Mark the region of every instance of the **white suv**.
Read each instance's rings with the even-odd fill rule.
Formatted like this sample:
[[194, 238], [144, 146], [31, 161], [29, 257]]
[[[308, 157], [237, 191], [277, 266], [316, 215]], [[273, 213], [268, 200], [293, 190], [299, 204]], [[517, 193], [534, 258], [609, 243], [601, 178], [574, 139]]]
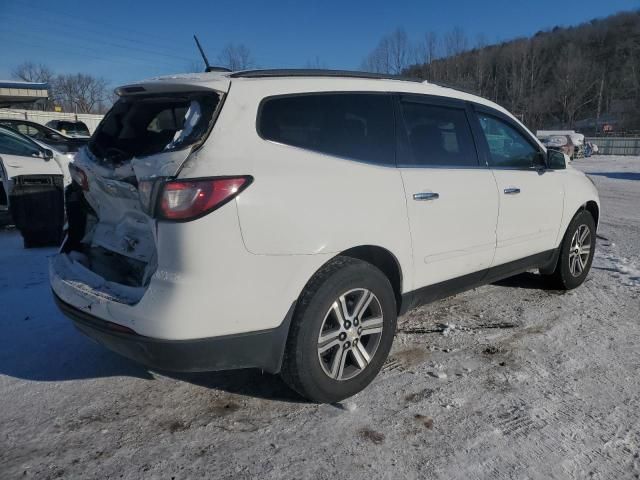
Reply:
[[561, 289], [573, 288], [583, 283], [593, 259], [599, 213], [598, 192], [586, 176], [569, 166], [563, 153], [547, 151], [534, 136], [506, 110], [484, 99], [442, 86], [350, 72], [265, 70], [171, 76], [118, 88], [119, 99], [72, 165], [73, 184], [67, 191], [68, 233], [60, 253], [51, 260], [51, 284], [59, 306], [83, 332], [117, 352], [155, 368], [179, 371], [201, 371], [253, 367], [282, 375], [292, 388], [315, 402], [332, 402], [353, 395], [372, 381], [390, 352], [398, 315], [419, 304], [535, 268]]

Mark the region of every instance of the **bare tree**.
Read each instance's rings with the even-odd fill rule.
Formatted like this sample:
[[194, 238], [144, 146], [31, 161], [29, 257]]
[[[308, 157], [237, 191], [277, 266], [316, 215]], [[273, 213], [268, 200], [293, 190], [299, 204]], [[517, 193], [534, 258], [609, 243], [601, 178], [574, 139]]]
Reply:
[[439, 54], [439, 45], [438, 38], [436, 33], [432, 31], [425, 33], [425, 39], [424, 41], [426, 57], [425, 58], [428, 63], [431, 63], [438, 58]]
[[253, 59], [249, 48], [243, 44], [237, 44], [229, 43], [223, 48], [218, 57], [218, 60], [221, 65], [226, 67], [233, 71], [245, 70], [253, 67], [255, 63]]
[[307, 61], [305, 65], [306, 68], [311, 69], [320, 69], [325, 70], [328, 68], [327, 64], [316, 55], [313, 59]]
[[108, 88], [108, 82], [103, 78], [81, 73], [56, 75], [48, 66], [28, 61], [17, 66], [12, 72], [13, 78], [31, 82], [45, 82], [49, 84], [49, 98], [44, 103], [43, 107], [51, 109], [57, 104], [65, 110], [80, 113], [104, 113], [116, 99]]
[[415, 52], [415, 64], [422, 64], [423, 66], [422, 70], [424, 78], [431, 81], [437, 79], [437, 68], [436, 61], [440, 54], [440, 46], [437, 34], [432, 31], [430, 31], [425, 34], [423, 40], [418, 42], [414, 50]]
[[488, 44], [485, 34], [478, 34], [476, 38], [476, 43], [475, 47], [476, 51], [475, 80], [475, 89], [481, 97], [483, 93], [483, 87], [485, 79], [485, 73], [487, 61], [487, 55], [485, 48]]
[[107, 82], [105, 79], [85, 74], [79, 73], [77, 74], [64, 74], [57, 77], [54, 84], [54, 94], [55, 100], [61, 104], [65, 110], [74, 111], [81, 113], [90, 113], [104, 108], [105, 101], [108, 101]]
[[196, 73], [205, 71], [205, 65], [202, 59], [198, 59], [200, 60], [193, 60], [185, 64], [185, 68], [186, 72]]
[[411, 47], [405, 30], [401, 28], [398, 28], [388, 36], [388, 42], [391, 64], [391, 73], [398, 74], [402, 73], [405, 68], [410, 64], [410, 57]]
[[375, 49], [366, 57], [362, 64], [362, 69], [376, 73], [381, 73], [400, 74], [408, 67], [411, 60], [411, 56], [412, 48], [405, 30], [401, 28], [397, 28], [394, 32], [382, 38]]
[[362, 63], [361, 68], [363, 70], [375, 73], [390, 73], [391, 71], [390, 56], [387, 37], [381, 39], [376, 48], [366, 56]]
[[12, 74], [14, 78], [28, 82], [34, 82], [51, 83], [54, 79], [55, 75], [51, 69], [45, 65], [41, 64], [36, 64], [30, 61], [26, 61], [13, 69]]
[[19, 65], [12, 70], [12, 77], [16, 79], [28, 82], [47, 83], [49, 86], [49, 92], [50, 98], [41, 100], [32, 104], [24, 105], [24, 108], [31, 109], [50, 109], [54, 106], [51, 100], [53, 84], [55, 80], [55, 75], [49, 67], [43, 64], [38, 64], [28, 61]]
[[555, 70], [557, 78], [558, 94], [558, 100], [562, 109], [562, 114], [565, 125], [573, 126], [577, 114], [580, 110], [594, 100], [593, 89], [597, 82], [591, 72], [593, 68], [592, 63], [572, 44], [567, 44], [563, 48], [560, 54], [560, 58]]
[[454, 27], [451, 31], [447, 32], [444, 37], [444, 43], [445, 57], [452, 59], [444, 64], [445, 69], [444, 73], [446, 81], [455, 81], [457, 82], [462, 80], [462, 75], [461, 71], [463, 59], [459, 58], [468, 48], [469, 43], [464, 30], [460, 27]]
[[464, 31], [461, 27], [456, 26], [450, 31], [446, 33], [444, 39], [445, 51], [445, 55], [448, 57], [456, 56], [468, 50], [469, 42]]

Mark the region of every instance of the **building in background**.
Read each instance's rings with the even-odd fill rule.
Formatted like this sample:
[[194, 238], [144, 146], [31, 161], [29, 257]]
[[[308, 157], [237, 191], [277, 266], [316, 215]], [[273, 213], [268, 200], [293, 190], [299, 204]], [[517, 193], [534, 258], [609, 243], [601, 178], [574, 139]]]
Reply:
[[13, 107], [29, 105], [34, 106], [40, 105], [44, 106], [49, 97], [49, 85], [46, 83], [40, 83], [17, 81], [12, 81], [0, 80], [0, 108], [5, 107]]

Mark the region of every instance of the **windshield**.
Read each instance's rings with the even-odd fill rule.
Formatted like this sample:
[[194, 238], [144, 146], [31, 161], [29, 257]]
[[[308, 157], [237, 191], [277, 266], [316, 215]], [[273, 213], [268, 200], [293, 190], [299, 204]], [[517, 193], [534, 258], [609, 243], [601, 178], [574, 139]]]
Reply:
[[91, 136], [87, 126], [82, 122], [74, 122], [58, 121], [58, 130], [68, 135]]
[[214, 93], [179, 93], [173, 94], [124, 97], [118, 100], [102, 121], [89, 143], [89, 147], [93, 154], [106, 163], [119, 164], [127, 161], [134, 157], [141, 157], [169, 151], [184, 149], [200, 141], [207, 134], [214, 113], [219, 101], [219, 96]]

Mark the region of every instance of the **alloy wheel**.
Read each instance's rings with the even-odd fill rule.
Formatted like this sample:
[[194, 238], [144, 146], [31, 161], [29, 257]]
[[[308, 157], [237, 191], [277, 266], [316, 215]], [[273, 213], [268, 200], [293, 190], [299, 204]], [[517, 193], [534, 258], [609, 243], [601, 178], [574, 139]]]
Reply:
[[325, 374], [334, 380], [343, 381], [352, 379], [365, 370], [375, 355], [381, 340], [383, 328], [383, 315], [381, 305], [376, 295], [368, 289], [357, 288], [340, 295], [333, 303], [327, 312], [323, 321], [318, 338], [317, 347], [319, 361]]
[[569, 255], [569, 269], [571, 274], [575, 277], [580, 276], [586, 268], [591, 251], [592, 242], [591, 231], [586, 224], [581, 224], [576, 230], [572, 238]]

